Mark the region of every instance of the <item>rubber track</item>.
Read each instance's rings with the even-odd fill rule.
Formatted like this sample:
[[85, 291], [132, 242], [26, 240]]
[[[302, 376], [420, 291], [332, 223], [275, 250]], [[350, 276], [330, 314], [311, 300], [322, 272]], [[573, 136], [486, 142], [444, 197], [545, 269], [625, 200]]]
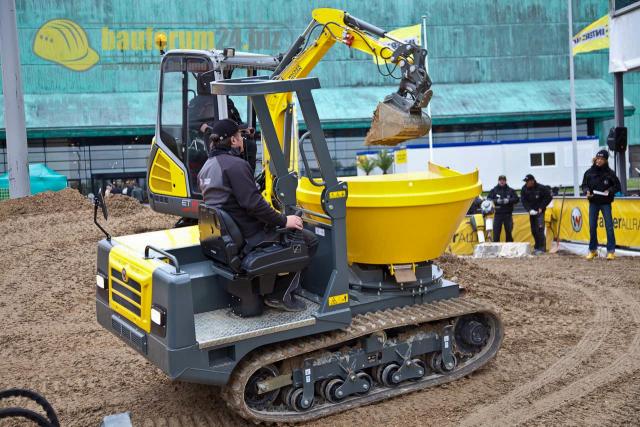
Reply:
[[[236, 368], [227, 387], [223, 390], [222, 397], [230, 408], [244, 418], [255, 422], [288, 423], [308, 421], [397, 396], [455, 380], [467, 375], [483, 366], [495, 356], [502, 342], [504, 334], [502, 322], [499, 316], [492, 307], [462, 298], [456, 298], [427, 304], [416, 305], [368, 313], [353, 317], [351, 325], [344, 330], [330, 332], [267, 347], [261, 348]], [[473, 313], [482, 313], [493, 318], [494, 328], [485, 349], [459, 366], [451, 373], [444, 375], [431, 375], [420, 380], [406, 383], [394, 388], [376, 387], [367, 396], [351, 397], [340, 403], [316, 405], [306, 412], [280, 411], [259, 411], [248, 408], [244, 401], [244, 389], [251, 375], [261, 367], [308, 353], [332, 347], [344, 342], [368, 335], [378, 331], [405, 326], [424, 324], [447, 319], [451, 319]]]

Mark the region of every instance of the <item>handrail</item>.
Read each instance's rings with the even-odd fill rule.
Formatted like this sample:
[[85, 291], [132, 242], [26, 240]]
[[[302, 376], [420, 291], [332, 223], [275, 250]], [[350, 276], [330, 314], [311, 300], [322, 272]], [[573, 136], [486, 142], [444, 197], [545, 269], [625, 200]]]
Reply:
[[311, 132], [307, 131], [299, 138], [298, 142], [299, 148], [299, 152], [303, 162], [305, 171], [305, 175], [309, 180], [311, 184], [317, 187], [326, 187], [326, 183], [323, 181], [317, 183], [310, 173], [310, 169], [304, 149], [304, 142], [306, 138], [308, 138]]
[[172, 262], [177, 274], [181, 273], [179, 263], [176, 257], [168, 252], [161, 249], [155, 247], [151, 245], [147, 245], [144, 251], [144, 255], [145, 259], [151, 258], [149, 256], [149, 250], [152, 250], [161, 254], [168, 258]]

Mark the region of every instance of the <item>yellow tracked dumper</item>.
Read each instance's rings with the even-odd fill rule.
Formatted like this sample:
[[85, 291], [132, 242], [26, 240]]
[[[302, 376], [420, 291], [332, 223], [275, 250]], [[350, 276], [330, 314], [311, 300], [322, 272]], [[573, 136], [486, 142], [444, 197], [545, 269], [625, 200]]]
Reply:
[[[223, 400], [242, 417], [257, 422], [300, 422], [326, 416], [461, 378], [480, 368], [495, 356], [503, 339], [503, 325], [494, 308], [466, 298], [460, 286], [444, 278], [442, 270], [431, 261], [442, 253], [471, 202], [482, 191], [477, 171], [465, 175], [433, 164], [423, 173], [337, 178], [312, 93], [321, 86], [318, 79], [307, 77], [310, 70], [336, 40], [399, 64], [404, 74], [400, 89], [381, 104], [376, 114], [389, 107], [414, 122], [416, 131], [392, 130], [390, 135], [373, 127], [371, 139], [382, 137], [395, 142], [424, 133], [431, 122], [421, 111], [430, 97], [430, 81], [423, 68], [426, 51], [411, 43], [402, 43], [393, 50], [377, 42], [388, 33], [342, 11], [318, 8], [310, 25], [282, 58], [232, 51], [167, 51], [162, 60], [159, 113], [155, 144], [150, 154], [149, 183], [153, 209], [198, 219], [196, 225], [120, 237], [107, 236], [98, 245], [96, 287], [97, 321], [174, 380], [221, 386]], [[312, 257], [299, 232], [281, 232], [279, 240], [244, 251], [246, 243], [233, 217], [219, 207], [203, 204], [194, 177], [207, 154], [204, 139], [199, 133], [202, 121], [238, 115], [232, 102], [247, 100], [250, 126], [259, 122], [264, 148], [262, 178], [257, 180], [267, 201], [283, 213], [301, 215], [305, 229], [315, 234], [320, 244]], [[300, 283], [296, 297], [306, 302], [304, 311], [288, 312], [265, 307], [263, 301], [282, 280]], [[298, 140], [295, 135], [293, 99], [308, 131]], [[95, 221], [100, 207], [106, 219], [107, 208], [100, 194], [96, 198]], [[247, 70], [246, 76], [232, 77], [232, 71]], [[318, 174], [311, 174], [311, 160], [317, 164]], [[315, 41], [308, 40], [315, 31], [319, 33]], [[306, 166], [298, 171], [298, 160]]]

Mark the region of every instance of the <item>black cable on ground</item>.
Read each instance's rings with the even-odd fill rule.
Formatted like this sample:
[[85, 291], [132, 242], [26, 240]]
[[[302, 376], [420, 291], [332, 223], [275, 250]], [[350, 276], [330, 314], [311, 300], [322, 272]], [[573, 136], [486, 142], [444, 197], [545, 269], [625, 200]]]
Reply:
[[7, 408], [0, 409], [0, 419], [7, 418], [24, 418], [35, 423], [41, 427], [56, 427], [60, 425], [58, 424], [54, 425], [46, 418], [42, 415], [28, 409], [16, 407], [9, 407]]
[[0, 391], [0, 400], [15, 397], [20, 397], [29, 399], [35, 402], [43, 409], [46, 414], [47, 418], [35, 412], [28, 409], [12, 407], [0, 409], [0, 419], [14, 417], [19, 417], [26, 418], [37, 423], [38, 425], [48, 427], [59, 427], [60, 425], [56, 412], [48, 401], [42, 396], [36, 392], [28, 389], [14, 388]]

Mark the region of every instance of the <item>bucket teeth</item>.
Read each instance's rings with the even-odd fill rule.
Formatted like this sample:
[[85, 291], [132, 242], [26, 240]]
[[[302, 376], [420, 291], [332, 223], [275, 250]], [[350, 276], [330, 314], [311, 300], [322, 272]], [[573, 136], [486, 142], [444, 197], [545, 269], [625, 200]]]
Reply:
[[375, 111], [370, 129], [365, 139], [365, 145], [379, 145], [394, 146], [406, 141], [426, 135], [431, 127], [431, 118], [425, 114], [419, 113], [411, 113], [403, 111], [387, 103], [379, 103]]

